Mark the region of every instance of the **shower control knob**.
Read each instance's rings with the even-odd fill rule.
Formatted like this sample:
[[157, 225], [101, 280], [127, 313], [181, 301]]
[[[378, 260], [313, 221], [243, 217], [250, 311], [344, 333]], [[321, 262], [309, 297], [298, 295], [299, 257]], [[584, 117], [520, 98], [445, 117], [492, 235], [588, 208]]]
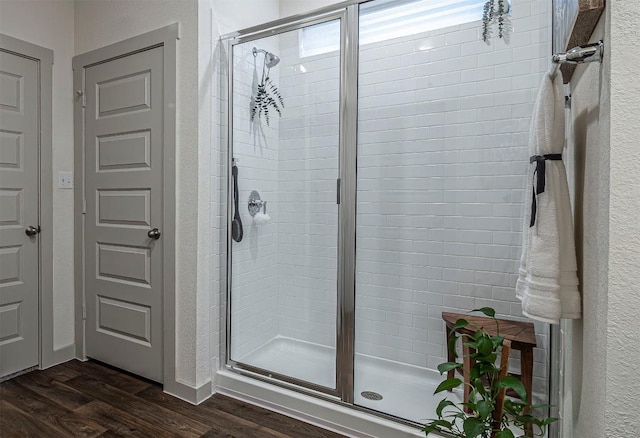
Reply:
[[149, 238], [156, 240], [160, 239], [161, 233], [158, 228], [153, 228], [155, 229], [149, 230], [147, 234]]

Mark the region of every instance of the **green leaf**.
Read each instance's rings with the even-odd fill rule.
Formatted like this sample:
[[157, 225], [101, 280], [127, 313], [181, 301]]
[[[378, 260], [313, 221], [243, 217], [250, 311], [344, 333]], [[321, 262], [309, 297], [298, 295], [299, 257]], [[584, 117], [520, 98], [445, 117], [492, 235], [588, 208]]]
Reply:
[[510, 429], [503, 429], [505, 430], [498, 431], [495, 436], [495, 438], [515, 438], [514, 434], [513, 433]]
[[493, 404], [489, 401], [485, 400], [481, 400], [477, 402], [476, 407], [477, 405], [477, 410], [481, 420], [484, 420], [490, 416], [493, 410]]
[[470, 312], [481, 312], [487, 316], [493, 318], [495, 318], [495, 311], [493, 308], [487, 307], [483, 307], [481, 308], [475, 309]]
[[468, 417], [470, 418], [465, 419], [463, 423], [463, 428], [466, 438], [476, 438], [481, 435], [484, 431], [485, 427], [484, 423], [477, 418], [473, 417]]
[[477, 345], [478, 344], [474, 341], [467, 341], [469, 342], [464, 342], [463, 345], [465, 345], [473, 349], [476, 349]]
[[446, 399], [441, 400], [436, 409], [436, 415], [440, 418], [442, 418], [442, 412], [446, 407], [451, 406], [455, 406], [455, 404], [445, 398]]
[[484, 356], [477, 354], [475, 356], [476, 361], [479, 362], [491, 364], [494, 364], [497, 358], [497, 354], [493, 353], [490, 354], [486, 356]]
[[468, 326], [470, 324], [464, 319], [458, 319], [452, 328], [452, 331], [455, 331], [461, 328], [464, 328]]
[[462, 363], [450, 362], [445, 362], [447, 363], [442, 363], [438, 365], [438, 369], [441, 375], [442, 375], [447, 372], [462, 367]]
[[481, 375], [494, 374], [498, 374], [499, 370], [495, 365], [493, 362], [478, 362], [474, 368], [476, 368]]
[[482, 376], [481, 370], [479, 366], [479, 364], [477, 364], [471, 368], [470, 373], [470, 377], [471, 381], [474, 381]]
[[526, 404], [524, 403], [507, 398], [504, 403], [504, 408], [505, 412], [506, 412], [513, 416], [517, 416], [521, 414], [523, 410], [526, 406]]
[[521, 400], [527, 400], [527, 394], [526, 390], [524, 386], [520, 380], [512, 376], [504, 376], [498, 384], [498, 388], [509, 388], [513, 389]]
[[431, 433], [437, 430], [438, 429], [437, 425], [432, 424], [428, 424], [424, 426], [422, 430], [423, 431], [427, 434]]
[[451, 336], [448, 342], [448, 347], [449, 351], [453, 353], [454, 357], [455, 358], [459, 357], [458, 356], [456, 349], [456, 345], [458, 337], [454, 335], [452, 336]]
[[447, 430], [451, 431], [452, 427], [453, 427], [452, 423], [445, 420], [430, 420], [425, 426], [423, 430], [428, 433], [435, 431], [441, 431], [441, 428]]
[[434, 392], [434, 394], [447, 390], [450, 390], [458, 387], [463, 384], [463, 381], [457, 378], [449, 378], [440, 383]]
[[480, 394], [483, 396], [485, 396], [487, 392], [486, 391], [485, 387], [481, 379], [480, 378], [476, 378], [473, 383], [474, 388], [475, 387], [479, 394]]
[[516, 415], [516, 420], [524, 424], [534, 424], [538, 426], [538, 427], [542, 427], [542, 421], [544, 420], [541, 420], [534, 416], [530, 414], [526, 414], [524, 415]]
[[493, 350], [493, 344], [489, 338], [485, 336], [484, 337], [480, 337], [477, 342], [477, 348], [478, 354], [482, 356], [486, 356], [490, 354]]

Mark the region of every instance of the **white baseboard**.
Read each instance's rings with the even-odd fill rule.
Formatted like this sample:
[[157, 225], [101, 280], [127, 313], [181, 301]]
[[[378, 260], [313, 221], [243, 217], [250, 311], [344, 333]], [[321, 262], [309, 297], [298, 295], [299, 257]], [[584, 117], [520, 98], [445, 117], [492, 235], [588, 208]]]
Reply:
[[378, 417], [368, 413], [343, 406], [253, 379], [225, 370], [220, 370], [216, 376], [216, 392], [225, 395], [265, 408], [338, 433], [352, 438], [409, 438], [424, 437], [424, 433], [418, 429]]
[[173, 382], [165, 382], [163, 386], [163, 391], [168, 394], [195, 405], [199, 404], [210, 397], [212, 394], [212, 382], [208, 381], [196, 388], [179, 381]]

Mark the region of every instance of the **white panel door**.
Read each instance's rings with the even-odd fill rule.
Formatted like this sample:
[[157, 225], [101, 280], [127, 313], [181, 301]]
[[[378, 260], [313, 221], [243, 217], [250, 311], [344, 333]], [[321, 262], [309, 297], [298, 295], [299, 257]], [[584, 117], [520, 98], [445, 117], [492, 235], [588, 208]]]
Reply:
[[156, 381], [162, 381], [162, 247], [163, 85], [163, 48], [159, 47], [89, 67], [85, 71], [85, 192], [86, 202], [85, 233], [86, 355]]
[[39, 228], [38, 197], [39, 104], [38, 89], [38, 65], [36, 61], [5, 52], [0, 50], [0, 376], [5, 376], [14, 372], [38, 365], [39, 298], [38, 261]]

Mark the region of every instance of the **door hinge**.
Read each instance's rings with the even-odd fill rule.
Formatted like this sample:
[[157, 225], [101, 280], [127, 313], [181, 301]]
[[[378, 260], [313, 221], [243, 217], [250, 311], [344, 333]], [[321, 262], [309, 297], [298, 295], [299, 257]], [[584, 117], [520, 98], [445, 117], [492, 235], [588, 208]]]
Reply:
[[83, 199], [82, 204], [82, 214], [86, 214], [86, 201], [87, 200]]
[[339, 177], [337, 180], [337, 203], [338, 205], [341, 204], [341, 180]]
[[80, 98], [81, 100], [82, 109], [86, 107], [86, 95], [84, 91], [82, 90], [77, 90], [76, 93]]
[[85, 320], [87, 319], [86, 308], [87, 307], [83, 305], [82, 310], [82, 319]]

